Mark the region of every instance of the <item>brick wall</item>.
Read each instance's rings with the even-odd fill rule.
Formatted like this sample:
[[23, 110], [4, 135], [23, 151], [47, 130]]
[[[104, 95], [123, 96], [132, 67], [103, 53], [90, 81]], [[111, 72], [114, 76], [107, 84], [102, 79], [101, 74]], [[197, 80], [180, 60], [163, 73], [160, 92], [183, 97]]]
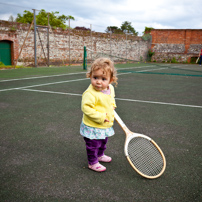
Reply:
[[[72, 64], [73, 63], [82, 63], [83, 59], [83, 47], [85, 46], [95, 51], [102, 52], [124, 58], [126, 58], [138, 61], [141, 59], [146, 60], [148, 49], [150, 45], [149, 41], [144, 41], [141, 37], [133, 36], [128, 36], [126, 41], [126, 35], [120, 35], [92, 32], [91, 34], [89, 31], [71, 30], [71, 31], [59, 29], [53, 30], [51, 28], [49, 35], [49, 46], [50, 64], [58, 64], [69, 65], [69, 57]], [[0, 21], [0, 40], [6, 40], [11, 41], [13, 45], [12, 52], [12, 57], [13, 61], [17, 59], [22, 46], [24, 42], [28, 32], [30, 24], [26, 24], [14, 23], [6, 21]], [[34, 65], [34, 31], [32, 28], [26, 40], [25, 45], [22, 50], [21, 54], [18, 60], [18, 64], [29, 65]], [[39, 36], [37, 33], [37, 60], [39, 65], [44, 64], [47, 57], [47, 29], [43, 28], [38, 28], [39, 32]]]
[[172, 58], [174, 58], [180, 62], [186, 62], [186, 61], [190, 62], [191, 58], [194, 57], [198, 57], [199, 52], [202, 47], [202, 29], [155, 29], [151, 31], [152, 38], [152, 42], [151, 47], [154, 52], [155, 50], [155, 54], [152, 58], [152, 60], [161, 61], [171, 61]]

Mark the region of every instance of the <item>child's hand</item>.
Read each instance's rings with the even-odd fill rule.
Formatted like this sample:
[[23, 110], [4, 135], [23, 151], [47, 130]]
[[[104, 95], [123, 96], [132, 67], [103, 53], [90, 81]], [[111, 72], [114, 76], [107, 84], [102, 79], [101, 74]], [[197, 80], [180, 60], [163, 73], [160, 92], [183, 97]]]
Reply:
[[[103, 121], [105, 122], [109, 122], [109, 120], [107, 118]], [[107, 116], [107, 113], [106, 114]]]

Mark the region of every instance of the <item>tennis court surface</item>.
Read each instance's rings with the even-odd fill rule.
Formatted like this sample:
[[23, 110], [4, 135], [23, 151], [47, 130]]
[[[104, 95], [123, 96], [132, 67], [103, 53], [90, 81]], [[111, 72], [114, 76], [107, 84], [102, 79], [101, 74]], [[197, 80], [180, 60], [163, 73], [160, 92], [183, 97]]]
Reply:
[[202, 68], [197, 65], [179, 64], [137, 64], [124, 64], [116, 65], [118, 72], [118, 85], [115, 89], [117, 106], [116, 111], [131, 131], [148, 135], [160, 146], [165, 155], [167, 162], [166, 170], [160, 178], [152, 180], [145, 179], [136, 173], [127, 162], [123, 149], [125, 138], [125, 134], [115, 121], [114, 127], [116, 134], [110, 138], [107, 147], [106, 154], [111, 156], [113, 160], [110, 164], [104, 163], [108, 170], [103, 173], [97, 173], [87, 169], [87, 160], [84, 141], [79, 133], [79, 129], [82, 117], [80, 106], [82, 92], [90, 85], [90, 80], [85, 77], [86, 72], [81, 66], [75, 67], [47, 67], [7, 70], [0, 70], [0, 160], [0, 201], [24, 201], [45, 201], [49, 202], [64, 201], [73, 201], [146, 202], [197, 202], [202, 201], [202, 186], [201, 182], [202, 172], [202, 145]]

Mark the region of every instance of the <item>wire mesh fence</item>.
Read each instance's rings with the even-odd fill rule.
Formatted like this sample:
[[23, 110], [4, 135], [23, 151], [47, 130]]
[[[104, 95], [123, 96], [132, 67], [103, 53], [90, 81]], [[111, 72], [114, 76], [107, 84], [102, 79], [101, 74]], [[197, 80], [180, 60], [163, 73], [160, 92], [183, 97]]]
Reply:
[[[124, 34], [105, 33], [103, 25], [94, 25], [87, 22], [76, 20], [69, 20], [66, 22], [67, 28], [65, 29], [53, 27], [49, 24], [41, 26], [34, 21], [40, 11], [40, 10], [22, 7], [17, 7], [7, 4], [1, 4], [7, 10], [11, 8], [11, 10], [16, 8], [18, 13], [22, 14], [26, 10], [32, 13], [35, 18], [33, 17], [31, 24], [24, 24], [15, 22], [15, 16], [4, 14], [0, 15], [0, 22], [1, 26], [0, 31], [0, 40], [7, 41], [10, 46], [11, 65], [38, 66], [65, 65], [79, 64], [83, 62], [83, 47], [85, 46], [91, 50], [104, 53], [109, 55], [113, 55], [117, 57], [139, 61], [142, 60], [146, 60], [148, 48], [150, 44], [149, 41], [145, 41], [140, 37], [123, 33]], [[94, 60], [91, 56], [88, 61]]]

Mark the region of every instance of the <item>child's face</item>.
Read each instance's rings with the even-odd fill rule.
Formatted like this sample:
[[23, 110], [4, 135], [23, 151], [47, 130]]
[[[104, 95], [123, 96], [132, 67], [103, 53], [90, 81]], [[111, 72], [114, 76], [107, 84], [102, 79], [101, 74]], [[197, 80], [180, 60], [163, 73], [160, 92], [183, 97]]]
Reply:
[[99, 91], [103, 90], [107, 90], [108, 87], [111, 82], [110, 74], [105, 72], [104, 73], [102, 69], [98, 69], [98, 70], [93, 71], [91, 77], [90, 76], [91, 82], [91, 83], [93, 86], [95, 90]]

